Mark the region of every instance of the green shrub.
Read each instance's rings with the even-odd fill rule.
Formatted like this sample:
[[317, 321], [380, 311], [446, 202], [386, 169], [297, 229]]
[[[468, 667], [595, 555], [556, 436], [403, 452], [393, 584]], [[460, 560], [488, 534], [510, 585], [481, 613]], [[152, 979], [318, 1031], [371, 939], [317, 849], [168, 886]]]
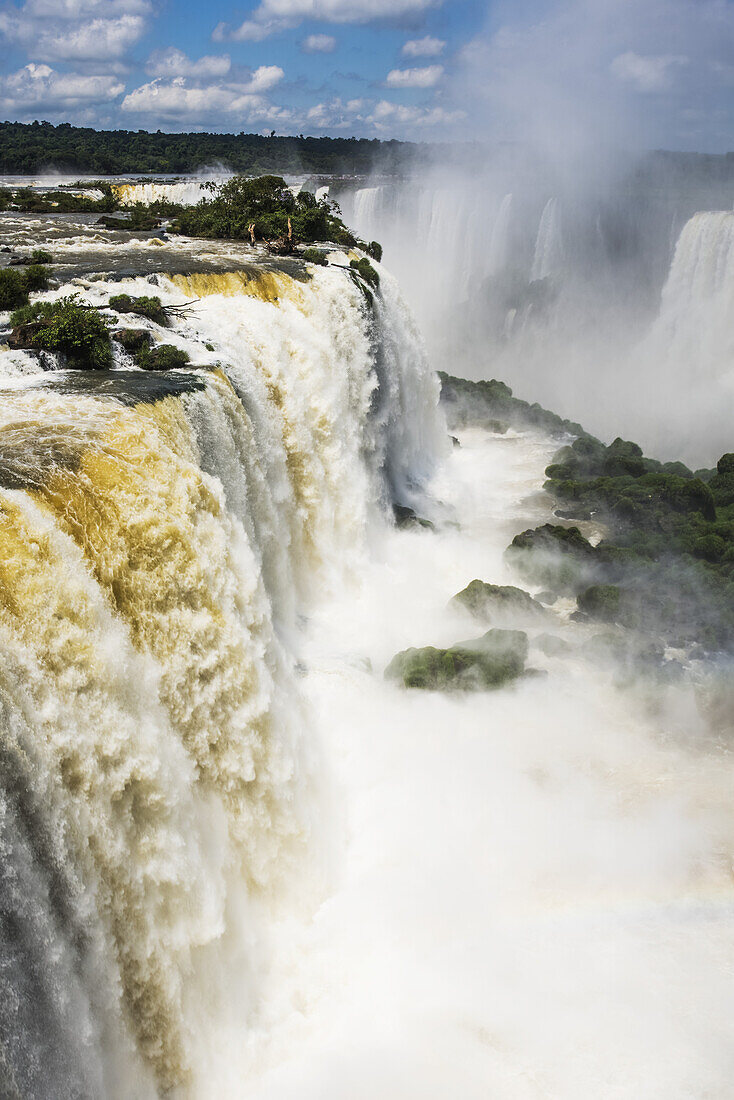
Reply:
[[32, 264], [49, 264], [53, 262], [53, 256], [49, 251], [42, 249], [37, 249], [32, 251], [28, 261]]
[[110, 297], [108, 306], [117, 312], [125, 314], [133, 314], [147, 318], [162, 326], [166, 326], [168, 322], [168, 317], [159, 297], [147, 296], [133, 297], [127, 294], [121, 294]]
[[350, 261], [350, 268], [355, 271], [358, 275], [374, 289], [379, 288], [379, 275], [365, 256], [357, 260]]
[[11, 320], [17, 345], [57, 353], [65, 359], [67, 366], [73, 369], [108, 369], [112, 363], [112, 351], [107, 321], [96, 309], [81, 302], [74, 295], [51, 302], [41, 302], [21, 308], [12, 315]]
[[0, 269], [0, 310], [6, 311], [20, 307], [28, 302], [28, 291], [23, 273], [15, 268]]
[[323, 251], [312, 247], [308, 247], [302, 253], [302, 258], [307, 262], [321, 266], [328, 266], [327, 254]]
[[381, 244], [376, 241], [372, 241], [366, 246], [366, 250], [369, 255], [379, 263], [382, 259], [383, 251]]
[[42, 291], [48, 289], [49, 283], [49, 277], [47, 268], [36, 263], [25, 268], [22, 274], [27, 292], [33, 292]]
[[190, 361], [188, 353], [172, 345], [159, 345], [153, 348], [143, 348], [136, 356], [136, 362], [142, 369], [152, 371], [166, 371], [184, 367], [188, 365]]
[[136, 352], [149, 347], [153, 339], [152, 334], [148, 329], [134, 329], [121, 329], [114, 332], [113, 336], [127, 352]]

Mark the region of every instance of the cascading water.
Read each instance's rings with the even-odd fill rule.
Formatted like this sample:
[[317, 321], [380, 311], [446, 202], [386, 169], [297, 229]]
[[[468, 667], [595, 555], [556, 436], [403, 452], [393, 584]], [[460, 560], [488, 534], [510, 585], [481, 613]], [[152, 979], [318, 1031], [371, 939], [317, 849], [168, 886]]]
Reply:
[[[314, 822], [315, 750], [293, 669], [296, 617], [358, 567], [367, 530], [397, 494], [418, 494], [443, 446], [436, 387], [414, 327], [387, 272], [373, 310], [343, 271], [317, 269], [302, 283], [279, 271], [157, 277], [164, 302], [201, 301], [165, 335], [201, 366], [183, 375], [150, 376], [123, 363], [108, 375], [42, 374], [25, 353], [4, 353], [5, 391], [0, 418], [0, 619], [3, 786], [0, 807], [3, 895], [0, 905], [1, 1089], [3, 1096], [141, 1098], [178, 1087], [204, 1097], [207, 1069], [226, 1060], [222, 1042], [243, 1031], [258, 994], [268, 952], [256, 950], [266, 911], [274, 913], [291, 880], [319, 881]], [[113, 283], [97, 279], [84, 289], [87, 300], [104, 308], [111, 293], [150, 291], [145, 279]]]
[[539, 280], [559, 273], [563, 265], [563, 245], [559, 204], [555, 197], [551, 197], [545, 205], [541, 218], [537, 236], [531, 274], [531, 280]]

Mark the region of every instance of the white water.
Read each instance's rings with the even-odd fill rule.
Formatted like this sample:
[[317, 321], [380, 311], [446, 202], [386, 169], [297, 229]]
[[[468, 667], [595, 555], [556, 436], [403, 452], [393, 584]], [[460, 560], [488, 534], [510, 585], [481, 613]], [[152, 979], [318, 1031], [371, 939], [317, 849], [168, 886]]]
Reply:
[[[387, 271], [371, 324], [358, 291], [341, 271], [317, 269], [305, 286], [280, 273], [161, 277], [156, 292], [171, 303], [202, 299], [170, 329], [155, 334], [223, 373], [200, 372], [206, 388], [150, 405], [120, 406], [91, 392], [72, 395], [27, 386], [28, 356], [0, 353], [14, 390], [2, 396], [1, 464], [37, 489], [0, 488], [0, 633], [4, 774], [30, 793], [2, 801], [0, 841], [16, 892], [4, 891], [30, 931], [13, 964], [31, 975], [25, 1035], [44, 1056], [30, 1095], [146, 1097], [165, 1091], [186, 1098], [449, 1098], [727, 1097], [730, 1092], [734, 822], [730, 798], [728, 722], [712, 738], [689, 686], [620, 685], [616, 671], [585, 659], [591, 628], [569, 622], [565, 607], [545, 627], [573, 647], [565, 658], [530, 657], [548, 675], [490, 695], [462, 698], [400, 692], [381, 677], [394, 652], [411, 645], [452, 643], [484, 629], [447, 601], [472, 578], [512, 584], [501, 554], [516, 531], [549, 519], [549, 502], [537, 493], [555, 444], [538, 436], [464, 434], [462, 449], [448, 452], [432, 377], [414, 323]], [[440, 525], [436, 533], [397, 531], [385, 520], [390, 496], [430, 512]], [[143, 278], [75, 287], [102, 306], [111, 293], [152, 293]], [[504, 241], [513, 203], [499, 201], [491, 234]]]
[[[676, 1100], [729, 1095], [732, 1064], [730, 945], [734, 906], [730, 867], [734, 838], [728, 753], [695, 740], [700, 729], [692, 700], [683, 690], [666, 697], [616, 686], [611, 671], [586, 664], [582, 654], [588, 638], [583, 628], [558, 620], [545, 627], [579, 648], [567, 658], [548, 659], [533, 651], [531, 664], [546, 668], [549, 676], [493, 695], [467, 698], [405, 693], [381, 681], [380, 672], [395, 650], [420, 642], [446, 644], [477, 632], [476, 622], [446, 607], [448, 598], [474, 576], [511, 583], [501, 553], [518, 527], [547, 519], [547, 504], [533, 495], [552, 448], [540, 437], [489, 438], [469, 431], [432, 488], [454, 504], [461, 529], [440, 534], [384, 533], [356, 588], [314, 614], [306, 641], [307, 687], [341, 799], [337, 889], [301, 931], [288, 921], [277, 929], [279, 968], [268, 1003], [268, 1026], [252, 1038], [242, 1089], [256, 1100], [480, 1098], [585, 1100], [589, 1097]], [[224, 1095], [240, 1095], [234, 1078], [225, 1077]]]
[[564, 255], [559, 202], [553, 197], [548, 200], [542, 214], [537, 236], [531, 274], [531, 279], [538, 280], [557, 274], [562, 270]]

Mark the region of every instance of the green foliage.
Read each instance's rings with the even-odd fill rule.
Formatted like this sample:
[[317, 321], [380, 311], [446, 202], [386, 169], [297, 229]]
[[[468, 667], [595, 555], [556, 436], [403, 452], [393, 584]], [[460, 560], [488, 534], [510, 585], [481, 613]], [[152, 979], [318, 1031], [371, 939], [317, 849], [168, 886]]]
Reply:
[[386, 678], [401, 681], [404, 687], [428, 690], [452, 690], [471, 691], [496, 689], [523, 674], [528, 652], [527, 635], [522, 631], [492, 629], [479, 639], [457, 644], [446, 649], [427, 647], [402, 651], [393, 658], [385, 672]]
[[14, 268], [0, 269], [0, 311], [15, 309], [26, 304], [30, 293], [48, 289], [49, 283], [48, 271], [45, 267], [35, 264], [22, 269]]
[[152, 371], [167, 371], [185, 367], [191, 362], [188, 353], [172, 345], [163, 344], [152, 348], [144, 348], [137, 353], [135, 357], [137, 363], [142, 369]]
[[98, 310], [79, 301], [77, 296], [73, 295], [53, 302], [41, 302], [18, 309], [11, 317], [16, 345], [60, 354], [70, 369], [108, 369], [112, 363], [112, 352], [107, 322]]
[[32, 264], [23, 270], [22, 275], [27, 292], [38, 292], [48, 289], [49, 283], [49, 277], [47, 268], [39, 264]]
[[28, 291], [23, 273], [15, 268], [0, 269], [0, 310], [6, 311], [24, 305], [28, 300]]
[[36, 249], [32, 251], [28, 261], [32, 264], [37, 265], [49, 264], [53, 262], [53, 255], [49, 251], [42, 249]]
[[292, 174], [304, 172], [343, 176], [368, 175], [374, 171], [389, 174], [427, 161], [427, 152], [424, 147], [396, 141], [382, 142], [372, 139], [311, 137], [266, 137], [258, 134], [174, 133], [117, 130], [101, 131], [64, 124], [54, 126], [45, 121], [28, 124], [0, 122], [0, 147], [2, 151], [2, 171], [7, 174], [35, 174], [52, 164], [62, 170], [111, 175], [150, 173], [190, 173], [215, 163], [225, 164], [235, 172], [253, 174], [269, 171]]
[[310, 247], [303, 250], [302, 257], [306, 262], [321, 266], [328, 266], [327, 254], [322, 250]]
[[126, 351], [133, 353], [149, 347], [152, 342], [152, 333], [146, 329], [121, 329], [113, 332], [114, 337]]
[[377, 272], [366, 257], [350, 261], [350, 268], [356, 272], [369, 286], [376, 290], [379, 286], [380, 279]]
[[621, 609], [621, 590], [616, 585], [605, 584], [591, 586], [578, 596], [578, 609], [592, 618], [611, 623], [619, 621]]
[[354, 239], [337, 215], [338, 207], [327, 200], [317, 202], [313, 194], [302, 191], [295, 197], [281, 176], [265, 175], [252, 179], [236, 176], [227, 181], [213, 199], [205, 198], [195, 206], [181, 208], [171, 229], [191, 237], [245, 240], [267, 240], [290, 239], [294, 242], [333, 241], [345, 247], [353, 247]]
[[379, 263], [382, 259], [383, 251], [381, 244], [375, 240], [366, 245], [365, 252]]
[[109, 303], [110, 308], [121, 314], [132, 314], [147, 318], [162, 326], [167, 326], [168, 318], [159, 296], [143, 296], [135, 297], [125, 294], [110, 296]]

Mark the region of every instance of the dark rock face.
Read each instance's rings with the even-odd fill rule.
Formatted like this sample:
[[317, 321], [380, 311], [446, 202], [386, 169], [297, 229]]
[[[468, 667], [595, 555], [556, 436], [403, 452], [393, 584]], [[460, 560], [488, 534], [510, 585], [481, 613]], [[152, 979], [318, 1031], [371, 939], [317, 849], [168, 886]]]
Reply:
[[512, 586], [501, 586], [488, 583], [476, 579], [454, 597], [452, 602], [460, 604], [477, 617], [489, 622], [499, 619], [526, 618], [544, 619], [547, 613], [541, 604], [522, 589]]
[[393, 504], [393, 512], [397, 528], [407, 528], [420, 527], [431, 530], [435, 527], [432, 522], [418, 515], [415, 510], [408, 506], [397, 504]]
[[456, 644], [446, 649], [427, 647], [402, 651], [393, 658], [385, 673], [386, 678], [401, 681], [404, 687], [431, 690], [483, 691], [498, 688], [516, 679], [524, 673], [528, 650], [527, 635], [521, 631], [492, 629], [480, 638]]

